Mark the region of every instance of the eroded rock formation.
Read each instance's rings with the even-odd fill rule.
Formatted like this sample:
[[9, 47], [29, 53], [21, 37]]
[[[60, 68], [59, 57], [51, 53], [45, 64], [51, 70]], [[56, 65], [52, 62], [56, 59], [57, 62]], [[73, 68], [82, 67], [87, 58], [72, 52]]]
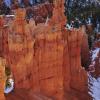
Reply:
[[5, 60], [0, 57], [0, 100], [5, 100], [4, 92], [5, 86], [6, 77], [5, 74]]
[[85, 69], [88, 69], [88, 67], [90, 64], [90, 53], [88, 41], [88, 34], [87, 36], [86, 32], [87, 34], [85, 26], [83, 26], [83, 32], [84, 34], [82, 38], [81, 51], [81, 63], [84, 68], [85, 66]]
[[[44, 23], [40, 23], [36, 25], [34, 20], [32, 17], [29, 21], [29, 23], [27, 23], [25, 19], [26, 9], [19, 8], [15, 10], [15, 18], [11, 17], [4, 17], [0, 19], [0, 35], [2, 40], [0, 40], [0, 45], [2, 45], [0, 49], [0, 55], [6, 59], [7, 63], [11, 70], [14, 76], [15, 82], [15, 91], [20, 91], [19, 93], [20, 93], [24, 94], [19, 97], [15, 95], [16, 93], [17, 92], [11, 94], [7, 96], [7, 100], [9, 100], [13, 98], [13, 100], [17, 100], [16, 97], [19, 100], [23, 100], [23, 99], [27, 90], [29, 93], [27, 97], [25, 98], [31, 97], [31, 99], [29, 100], [54, 100], [52, 99], [59, 100], [90, 100], [87, 94], [88, 89], [87, 86], [87, 75], [81, 64], [81, 56], [82, 38], [84, 37], [84, 33], [81, 27], [79, 30], [75, 29], [71, 30], [66, 30], [64, 26], [66, 22], [66, 19], [64, 15], [64, 0], [55, 0], [54, 5], [55, 5], [53, 11], [53, 16]], [[30, 93], [34, 93], [33, 97]], [[24, 90], [25, 89], [25, 92], [20, 92]], [[12, 97], [12, 94], [15, 96], [15, 97]]]

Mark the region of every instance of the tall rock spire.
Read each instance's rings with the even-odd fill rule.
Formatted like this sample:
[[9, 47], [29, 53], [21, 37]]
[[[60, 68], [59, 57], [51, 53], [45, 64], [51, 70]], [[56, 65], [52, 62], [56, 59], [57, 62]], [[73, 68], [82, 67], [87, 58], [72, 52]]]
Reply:
[[55, 0], [54, 3], [53, 17], [52, 18], [53, 24], [59, 24], [64, 25], [66, 22], [66, 18], [64, 14], [64, 1], [66, 0]]

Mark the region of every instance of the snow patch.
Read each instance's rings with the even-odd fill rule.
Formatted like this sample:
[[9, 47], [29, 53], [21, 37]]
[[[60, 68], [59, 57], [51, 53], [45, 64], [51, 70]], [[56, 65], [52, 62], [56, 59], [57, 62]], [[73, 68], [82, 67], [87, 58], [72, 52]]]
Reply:
[[66, 29], [71, 30], [73, 27], [69, 24], [67, 24], [66, 27]]
[[100, 48], [96, 48], [93, 52], [92, 50], [92, 61], [94, 61], [98, 56], [98, 54], [100, 50]]
[[6, 15], [6, 17], [15, 17], [15, 15]]
[[49, 18], [47, 17], [45, 24], [46, 27], [48, 24]]
[[96, 79], [94, 78], [90, 75], [89, 76], [89, 83], [88, 87], [89, 85], [89, 90], [91, 91], [87, 92], [93, 97], [93, 100], [100, 100], [100, 77]]
[[8, 82], [12, 85], [9, 87], [5, 88], [4, 93], [8, 94], [9, 93], [14, 90], [14, 80], [13, 79], [9, 79]]

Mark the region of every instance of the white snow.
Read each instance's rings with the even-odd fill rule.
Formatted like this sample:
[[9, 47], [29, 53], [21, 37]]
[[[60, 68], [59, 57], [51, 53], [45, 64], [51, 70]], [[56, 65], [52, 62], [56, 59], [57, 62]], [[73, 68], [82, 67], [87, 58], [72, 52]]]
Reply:
[[93, 100], [100, 100], [100, 77], [96, 79], [94, 78], [90, 75], [89, 76], [89, 90], [91, 91], [87, 92], [93, 97]]
[[88, 72], [95, 72], [95, 68], [94, 67], [96, 63], [96, 61], [95, 61], [98, 56], [100, 49], [100, 48], [94, 48], [96, 49], [91, 51], [92, 55], [92, 62], [89, 66], [90, 69], [93, 69]]
[[6, 17], [15, 17], [15, 15], [6, 15]]
[[66, 29], [70, 29], [69, 30], [73, 28], [71, 25], [67, 24], [66, 27]]
[[98, 56], [98, 54], [100, 50], [100, 48], [96, 48], [93, 52], [92, 50], [92, 61], [94, 61]]
[[48, 24], [49, 18], [47, 17], [45, 24], [46, 27]]
[[5, 88], [4, 93], [8, 94], [9, 93], [14, 89], [14, 80], [13, 79], [9, 79], [10, 84], [11, 82], [11, 87], [9, 87]]

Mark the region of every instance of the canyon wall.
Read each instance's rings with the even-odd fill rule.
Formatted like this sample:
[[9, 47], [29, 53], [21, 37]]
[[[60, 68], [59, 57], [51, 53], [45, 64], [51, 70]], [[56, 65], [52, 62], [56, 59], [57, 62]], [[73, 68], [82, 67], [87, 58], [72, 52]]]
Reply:
[[[25, 14], [26, 10], [21, 8], [19, 8], [15, 10], [16, 14], [15, 13], [15, 18], [9, 17], [10, 18], [7, 17], [0, 19], [0, 26], [1, 26], [0, 33], [0, 44], [2, 48], [0, 48], [0, 56], [4, 57], [6, 59], [7, 65], [11, 70], [13, 74], [15, 82], [15, 91], [18, 89], [25, 89], [30, 91], [33, 93], [42, 94], [41, 99], [36, 98], [34, 99], [29, 99], [31, 100], [50, 100], [55, 100], [82, 100], [87, 99], [85, 100], [90, 100], [87, 94], [88, 88], [87, 79], [87, 75], [84, 69], [82, 68], [81, 63], [81, 50], [83, 38], [85, 33], [82, 30], [82, 28], [78, 29], [66, 30], [64, 26], [66, 22], [66, 19], [64, 15], [64, 2], [63, 0], [59, 0], [54, 2], [55, 5], [52, 18], [51, 18], [44, 23], [40, 23], [36, 25], [34, 19], [31, 18], [28, 24], [25, 20]], [[48, 99], [44, 99], [43, 98], [43, 96], [48, 97]], [[8, 95], [8, 100], [10, 100], [9, 97]], [[1, 24], [2, 21], [3, 24]]]

